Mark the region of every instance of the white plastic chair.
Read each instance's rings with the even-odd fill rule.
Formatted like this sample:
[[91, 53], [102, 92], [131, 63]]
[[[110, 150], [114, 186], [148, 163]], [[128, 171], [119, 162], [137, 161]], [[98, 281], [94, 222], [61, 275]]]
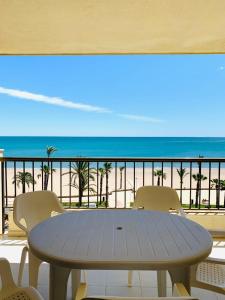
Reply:
[[185, 288], [182, 283], [176, 283], [178, 284], [174, 284], [173, 291], [173, 296], [171, 297], [128, 297], [123, 297], [105, 296], [93, 296], [87, 297], [81, 300], [160, 300], [198, 300], [197, 298], [193, 297], [190, 296]]
[[4, 258], [0, 258], [0, 276], [2, 284], [0, 291], [0, 299], [3, 300], [44, 300], [37, 290], [32, 287], [23, 288], [16, 285], [13, 279], [13, 278], [9, 262]]
[[225, 295], [225, 260], [223, 259], [216, 259], [208, 257], [206, 260], [196, 265], [191, 268], [191, 286], [212, 291], [218, 293]]
[[[66, 212], [60, 203], [58, 198], [54, 192], [48, 191], [36, 191], [22, 194], [17, 196], [14, 201], [14, 205], [13, 216], [15, 224], [20, 228], [25, 231], [27, 236], [33, 227], [39, 223], [51, 217], [60, 213]], [[22, 278], [27, 252], [29, 256], [29, 285], [37, 288], [39, 267], [42, 262], [41, 260], [32, 254], [28, 246], [23, 247], [21, 258], [18, 280], [18, 285], [21, 286]], [[74, 277], [72, 271], [72, 293], [74, 290], [76, 275]]]
[[[168, 212], [172, 209], [182, 216], [186, 216], [182, 208], [177, 192], [173, 189], [169, 187], [163, 186], [144, 186], [137, 189], [136, 196], [134, 202], [133, 208], [136, 209], [142, 208], [141, 209], [157, 211]], [[166, 287], [166, 271], [157, 271], [158, 291], [158, 295], [162, 297], [167, 295], [165, 295]], [[132, 286], [132, 271], [128, 271], [128, 286]]]
[[163, 186], [144, 186], [142, 187], [141, 187], [137, 190], [136, 195], [134, 202], [134, 208], [142, 208], [148, 210], [167, 212], [171, 210], [173, 210], [177, 211], [180, 215], [185, 216], [185, 214], [181, 206], [181, 205], [177, 192], [173, 189], [169, 187]]

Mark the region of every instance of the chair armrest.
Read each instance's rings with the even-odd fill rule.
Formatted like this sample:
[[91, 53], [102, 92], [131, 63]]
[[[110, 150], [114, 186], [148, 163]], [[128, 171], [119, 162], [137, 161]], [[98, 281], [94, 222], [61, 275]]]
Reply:
[[225, 230], [223, 229], [211, 229], [209, 228], [208, 230], [210, 234], [211, 234], [213, 238], [224, 238], [225, 236]]
[[3, 292], [9, 288], [9, 287], [14, 288], [16, 287], [15, 283], [13, 279], [12, 272], [8, 260], [4, 258], [0, 258], [0, 278], [2, 283], [2, 287], [1, 292]]
[[217, 258], [209, 257], [202, 262], [205, 262], [214, 264], [218, 264], [225, 265], [225, 259]]

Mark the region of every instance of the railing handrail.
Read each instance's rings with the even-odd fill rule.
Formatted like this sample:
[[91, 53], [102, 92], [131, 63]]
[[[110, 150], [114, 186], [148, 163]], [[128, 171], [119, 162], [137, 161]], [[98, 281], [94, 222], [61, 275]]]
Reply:
[[14, 161], [21, 162], [32, 162], [30, 161], [43, 162], [49, 161], [56, 162], [71, 162], [75, 161], [98, 162], [194, 162], [200, 162], [205, 163], [209, 162], [213, 163], [224, 162], [225, 164], [225, 157], [218, 158], [218, 157], [197, 158], [189, 157], [191, 158], [171, 157], [117, 157], [49, 157], [51, 158], [43, 157], [0, 157], [0, 162], [6, 162], [4, 161], [11, 162], [16, 162]]

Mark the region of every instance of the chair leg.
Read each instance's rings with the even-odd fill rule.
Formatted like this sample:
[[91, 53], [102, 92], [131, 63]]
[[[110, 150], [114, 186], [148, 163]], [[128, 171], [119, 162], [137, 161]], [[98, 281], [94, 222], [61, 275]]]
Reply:
[[76, 292], [76, 297], [72, 298], [75, 300], [80, 300], [85, 298], [86, 296], [87, 298], [87, 284], [85, 283], [80, 283], [80, 284]]
[[38, 277], [39, 267], [42, 262], [42, 261], [32, 254], [30, 250], [29, 251], [29, 285], [35, 288], [37, 288], [38, 281]]
[[129, 270], [128, 273], [128, 286], [131, 287], [132, 285], [133, 273], [134, 272]]
[[158, 296], [161, 297], [166, 297], [166, 271], [162, 270], [163, 271], [157, 271], [157, 275], [158, 291]]
[[22, 284], [22, 280], [24, 269], [25, 264], [26, 260], [27, 254], [29, 251], [28, 247], [26, 246], [25, 246], [22, 251], [20, 264], [19, 266], [18, 281], [18, 286], [21, 286]]

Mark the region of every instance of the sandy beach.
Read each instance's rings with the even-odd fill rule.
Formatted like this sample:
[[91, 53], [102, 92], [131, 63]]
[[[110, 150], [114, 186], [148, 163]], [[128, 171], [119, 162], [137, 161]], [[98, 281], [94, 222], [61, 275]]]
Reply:
[[[108, 207], [115, 207], [119, 208], [128, 207], [133, 202], [136, 190], [143, 185], [157, 185], [157, 177], [154, 176], [152, 168], [146, 167], [143, 173], [143, 168], [137, 167], [134, 169], [129, 167], [122, 172], [122, 182], [121, 179], [121, 174], [119, 169], [112, 168], [111, 172], [109, 175], [109, 200]], [[72, 197], [71, 202], [78, 202], [78, 190], [75, 188], [70, 186], [70, 174], [63, 174], [68, 172], [68, 169], [64, 168], [60, 174], [60, 169], [56, 169], [49, 178], [48, 189], [54, 191], [58, 196], [62, 196], [62, 202], [66, 203], [70, 203], [70, 193]], [[182, 204], [189, 204], [191, 198], [195, 202], [196, 188], [196, 182], [191, 175], [199, 173], [197, 168], [193, 168], [191, 174], [189, 169], [187, 168], [187, 175], [184, 177], [182, 187]], [[209, 199], [209, 193], [208, 189], [210, 185], [210, 179], [218, 178], [218, 168], [211, 168], [211, 174], [209, 174], [209, 169], [203, 167], [201, 172], [207, 179], [201, 182], [201, 202], [206, 204]], [[177, 171], [177, 168], [172, 168], [165, 167], [162, 171], [166, 174], [166, 178], [162, 180], [164, 186], [171, 186], [177, 190], [179, 197], [181, 194], [180, 188], [181, 188], [180, 178]], [[7, 186], [4, 187], [7, 190], [8, 200], [7, 206], [12, 206], [15, 193], [18, 194], [22, 193], [22, 185], [15, 187], [12, 183], [14, 176], [14, 170], [11, 168], [7, 168]], [[97, 203], [97, 193], [99, 196], [100, 188], [100, 177], [98, 177], [98, 186], [97, 183], [97, 175], [93, 174], [95, 179], [92, 183], [95, 193], [89, 193], [89, 202]], [[41, 173], [39, 168], [34, 168], [34, 178], [36, 182], [35, 187], [34, 185], [35, 190], [42, 190], [42, 178], [37, 175]], [[210, 202], [212, 206], [216, 201], [216, 191], [211, 189], [210, 194]], [[220, 190], [220, 204], [223, 205], [224, 203], [225, 192]], [[106, 178], [104, 177], [103, 182], [102, 194], [105, 198], [106, 188]], [[220, 179], [225, 179], [225, 169], [221, 168], [220, 175]], [[88, 192], [85, 190], [83, 200], [84, 203], [88, 201]], [[34, 190], [32, 186], [26, 186], [26, 192]], [[27, 167], [26, 171], [32, 173], [31, 169]], [[17, 168], [17, 172], [24, 170]], [[98, 202], [100, 201], [100, 197], [98, 196]], [[157, 170], [161, 168], [156, 168], [153, 170]], [[190, 193], [190, 187], [192, 190]]]

